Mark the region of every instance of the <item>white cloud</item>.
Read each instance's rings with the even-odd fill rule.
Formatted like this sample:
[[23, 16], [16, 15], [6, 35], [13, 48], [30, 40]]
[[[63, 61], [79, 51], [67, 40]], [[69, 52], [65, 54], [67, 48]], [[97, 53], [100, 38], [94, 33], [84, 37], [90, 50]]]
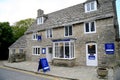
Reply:
[[87, 1], [85, 0], [80, 1], [82, 0], [73, 0], [75, 1], [71, 0], [58, 0], [60, 1], [56, 0], [6, 0], [1, 2], [0, 3], [0, 22], [8, 21], [9, 22], [12, 24], [16, 22], [17, 21], [28, 18], [36, 18], [37, 14], [37, 10], [39, 9], [43, 9], [45, 13], [45, 14], [49, 13], [65, 8], [73, 5], [78, 4], [82, 2]]

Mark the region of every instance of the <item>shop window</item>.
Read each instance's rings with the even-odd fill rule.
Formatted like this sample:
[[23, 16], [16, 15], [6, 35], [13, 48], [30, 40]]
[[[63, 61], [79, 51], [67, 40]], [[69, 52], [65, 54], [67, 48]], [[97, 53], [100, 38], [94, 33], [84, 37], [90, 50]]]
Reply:
[[56, 42], [54, 43], [54, 47], [53, 47], [55, 51], [53, 54], [54, 54], [54, 58], [58, 58], [69, 59], [74, 58], [74, 42], [69, 41], [67, 42]]

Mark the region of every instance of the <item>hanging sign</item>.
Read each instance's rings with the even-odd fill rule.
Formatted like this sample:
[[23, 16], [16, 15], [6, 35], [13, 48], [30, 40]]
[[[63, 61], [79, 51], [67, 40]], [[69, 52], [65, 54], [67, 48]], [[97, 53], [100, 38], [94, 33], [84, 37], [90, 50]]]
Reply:
[[46, 58], [41, 58], [39, 62], [38, 68], [38, 72], [40, 69], [43, 69], [43, 72], [50, 71], [50, 66], [49, 68], [48, 62]]
[[106, 43], [105, 46], [105, 50], [106, 54], [114, 54], [115, 48], [114, 43]]
[[42, 39], [41, 35], [36, 36], [38, 37], [38, 41], [41, 41]]

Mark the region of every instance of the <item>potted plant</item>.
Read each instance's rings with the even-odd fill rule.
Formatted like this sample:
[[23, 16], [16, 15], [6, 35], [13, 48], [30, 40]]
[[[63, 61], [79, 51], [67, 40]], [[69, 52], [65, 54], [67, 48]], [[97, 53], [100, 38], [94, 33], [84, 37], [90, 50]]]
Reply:
[[101, 66], [97, 68], [97, 73], [99, 78], [104, 78], [108, 76], [108, 71], [106, 62], [101, 62]]
[[25, 53], [16, 53], [15, 56], [15, 61], [18, 62], [26, 60], [25, 59]]

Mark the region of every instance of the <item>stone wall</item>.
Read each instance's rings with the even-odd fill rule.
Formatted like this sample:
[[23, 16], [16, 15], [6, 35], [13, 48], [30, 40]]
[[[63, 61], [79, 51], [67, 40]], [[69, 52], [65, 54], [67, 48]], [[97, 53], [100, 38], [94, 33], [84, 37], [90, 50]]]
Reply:
[[[104, 48], [104, 44], [107, 43], [115, 43], [115, 31], [113, 23], [113, 18], [111, 17], [112, 18], [108, 18], [99, 20], [95, 20], [96, 24], [96, 33], [89, 34], [85, 34], [84, 31], [84, 23], [74, 24], [73, 27], [73, 35], [69, 37], [72, 38], [76, 38], [77, 40], [75, 42], [75, 55], [76, 59], [75, 61], [76, 65], [86, 65], [86, 43], [92, 41], [94, 41], [97, 45], [98, 62], [98, 65], [101, 64], [101, 61], [104, 56], [106, 56]], [[63, 38], [61, 39], [65, 38], [64, 35], [64, 27], [60, 27], [58, 28], [54, 28], [53, 31], [53, 38], [46, 38], [46, 34], [45, 30], [41, 31], [39, 31], [39, 34], [42, 35], [42, 41], [40, 41], [32, 40], [32, 34], [27, 34], [27, 59], [30, 60], [35, 61], [39, 61], [39, 58], [42, 57], [46, 57], [46, 55], [42, 54], [35, 56], [37, 55], [32, 55], [32, 46], [40, 46], [44, 48], [46, 48], [48, 46], [52, 46], [52, 39], [58, 39]], [[116, 51], [114, 56], [113, 54], [114, 58], [117, 53]], [[88, 21], [90, 21], [89, 19]], [[110, 58], [111, 60], [111, 57]]]

